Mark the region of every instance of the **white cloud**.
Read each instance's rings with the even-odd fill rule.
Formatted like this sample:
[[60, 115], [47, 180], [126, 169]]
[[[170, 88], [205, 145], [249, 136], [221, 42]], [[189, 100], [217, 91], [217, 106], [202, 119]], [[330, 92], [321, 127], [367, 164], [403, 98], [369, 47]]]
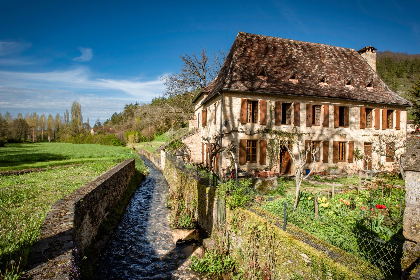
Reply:
[[92, 50], [91, 48], [87, 48], [79, 47], [78, 49], [81, 53], [82, 54], [78, 57], [73, 59], [75, 61], [86, 62], [91, 60], [93, 56]]
[[8, 55], [21, 53], [24, 50], [31, 47], [31, 44], [29, 43], [25, 43], [10, 41], [0, 41], [0, 56], [4, 56]]

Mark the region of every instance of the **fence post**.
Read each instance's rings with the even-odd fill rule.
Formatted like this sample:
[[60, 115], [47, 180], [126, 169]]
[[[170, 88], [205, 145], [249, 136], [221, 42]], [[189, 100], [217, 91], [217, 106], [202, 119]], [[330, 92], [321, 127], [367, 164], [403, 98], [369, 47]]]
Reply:
[[315, 218], [318, 219], [318, 196], [315, 196], [314, 203], [315, 201]]
[[284, 201], [284, 217], [283, 230], [286, 231], [287, 221], [287, 203], [288, 202]]
[[358, 195], [360, 195], [361, 185], [361, 179], [362, 173], [361, 175], [361, 170], [359, 170], [359, 180], [358, 191]]
[[335, 186], [333, 182], [332, 187], [332, 194], [331, 199], [334, 199], [334, 195], [335, 189], [334, 191]]

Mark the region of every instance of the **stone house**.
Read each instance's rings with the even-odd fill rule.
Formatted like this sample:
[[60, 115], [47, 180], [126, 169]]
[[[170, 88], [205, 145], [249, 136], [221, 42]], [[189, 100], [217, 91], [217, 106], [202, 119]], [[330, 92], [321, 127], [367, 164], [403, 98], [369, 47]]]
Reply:
[[[248, 171], [266, 169], [268, 164], [267, 149], [267, 141], [259, 130], [270, 125], [276, 130], [285, 131], [299, 130], [304, 136], [305, 146], [318, 149], [314, 162], [316, 171], [325, 171], [329, 168], [337, 168], [341, 171], [351, 173], [359, 169], [353, 155], [356, 148], [372, 157], [374, 165], [380, 161], [386, 168], [393, 168], [389, 158], [372, 152], [372, 139], [380, 135], [397, 135], [402, 138], [406, 138], [407, 108], [411, 103], [390, 90], [376, 72], [376, 49], [370, 46], [357, 51], [352, 49], [239, 32], [221, 69], [214, 81], [194, 98], [195, 110], [190, 126], [198, 131], [194, 141], [190, 141], [190, 148], [194, 153], [192, 159], [197, 162], [209, 162], [209, 150], [216, 137], [222, 133], [222, 146], [226, 147], [231, 143], [235, 143], [236, 151], [235, 159], [240, 168]], [[283, 147], [280, 151], [279, 159], [274, 171], [285, 175], [294, 171], [288, 151]], [[221, 156], [222, 169], [231, 165], [228, 152], [224, 151]], [[217, 155], [214, 165], [218, 168], [219, 159]]]

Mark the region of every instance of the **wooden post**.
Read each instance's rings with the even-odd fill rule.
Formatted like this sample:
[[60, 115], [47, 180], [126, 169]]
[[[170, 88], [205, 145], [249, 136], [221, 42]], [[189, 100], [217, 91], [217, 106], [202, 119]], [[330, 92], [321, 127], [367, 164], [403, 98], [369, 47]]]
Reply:
[[318, 196], [315, 196], [315, 201], [314, 199], [315, 205], [315, 218], [318, 219]]
[[329, 198], [330, 194], [331, 193], [327, 192], [327, 201], [329, 201]]
[[333, 182], [332, 187], [332, 194], [331, 199], [334, 199], [334, 190], [335, 186]]
[[359, 172], [359, 182], [358, 191], [358, 195], [360, 195], [361, 185], [361, 178], [362, 174], [360, 169]]

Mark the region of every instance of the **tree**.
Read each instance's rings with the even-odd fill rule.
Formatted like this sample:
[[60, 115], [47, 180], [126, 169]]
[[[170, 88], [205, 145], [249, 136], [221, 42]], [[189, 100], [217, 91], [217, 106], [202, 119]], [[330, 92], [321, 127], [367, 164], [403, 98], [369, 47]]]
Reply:
[[30, 115], [26, 115], [25, 118], [27, 123], [32, 131], [32, 139], [34, 143], [36, 139], [35, 132], [36, 131], [38, 130], [39, 121], [39, 117], [36, 112], [35, 112]]
[[164, 84], [166, 87], [166, 95], [171, 96], [181, 95], [187, 92], [194, 92], [198, 89], [202, 89], [212, 82], [219, 72], [222, 64], [226, 56], [224, 52], [214, 52], [212, 61], [208, 56], [205, 49], [202, 49], [198, 55], [194, 53], [190, 56], [185, 54], [181, 56], [182, 64], [180, 73], [169, 75], [162, 77]]
[[2, 116], [0, 113], [0, 147], [4, 146], [4, 144], [6, 141], [7, 136], [8, 132], [8, 125], [6, 121]]
[[54, 120], [52, 115], [50, 113], [47, 120], [47, 128], [48, 138], [48, 142], [51, 142], [51, 135], [53, 131], [54, 125]]
[[83, 120], [82, 115], [81, 106], [77, 101], [73, 101], [73, 103], [71, 109], [71, 116], [70, 133], [74, 136], [80, 133], [82, 133], [83, 129]]
[[13, 141], [18, 142], [23, 142], [28, 134], [29, 134], [29, 127], [27, 123], [24, 119], [20, 118], [18, 118], [13, 121], [10, 128], [11, 133], [11, 137]]
[[414, 122], [418, 125], [420, 125], [420, 78], [413, 86], [409, 91], [410, 95], [410, 98], [413, 103], [413, 107], [411, 108], [411, 112], [413, 116], [414, 120]]
[[[55, 141], [59, 136], [60, 131], [61, 133], [62, 121], [62, 120], [59, 114], [57, 113], [54, 120], [54, 137]], [[68, 114], [68, 111], [67, 112]]]
[[43, 114], [42, 114], [39, 119], [39, 125], [41, 130], [42, 140], [41, 140], [43, 143], [44, 139], [44, 132], [46, 124], [46, 116]]

